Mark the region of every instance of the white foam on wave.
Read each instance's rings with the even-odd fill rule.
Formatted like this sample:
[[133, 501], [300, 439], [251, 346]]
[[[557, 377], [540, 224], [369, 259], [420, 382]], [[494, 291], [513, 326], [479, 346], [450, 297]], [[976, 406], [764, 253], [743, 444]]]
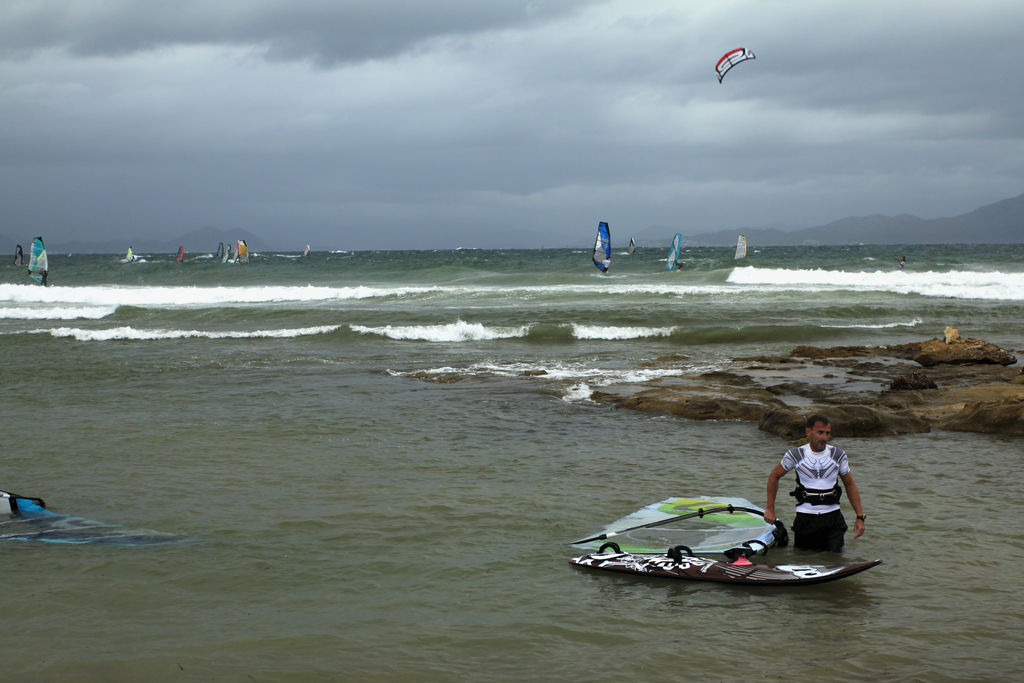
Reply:
[[586, 340], [620, 340], [670, 336], [675, 327], [621, 327], [585, 325], [572, 323], [572, 333], [575, 338]]
[[407, 286], [385, 287], [355, 286], [345, 287], [297, 286], [209, 287], [174, 287], [166, 286], [132, 287], [101, 286], [67, 287], [54, 286], [45, 288], [31, 285], [1, 284], [0, 289], [0, 304], [69, 304], [105, 306], [166, 307], [196, 307], [241, 304], [308, 302], [416, 295], [440, 291], [436, 286]]
[[593, 391], [591, 387], [585, 382], [580, 382], [569, 387], [562, 396], [562, 400], [568, 403], [574, 403], [584, 401], [589, 401]]
[[[577, 294], [587, 296], [601, 295], [624, 296], [634, 295], [677, 296], [700, 294], [718, 294], [732, 292], [737, 288], [720, 285], [697, 285], [681, 283], [617, 283], [612, 284], [578, 285], [546, 285], [511, 287], [501, 288], [503, 292], [511, 294], [529, 294], [533, 295], [554, 294]], [[598, 275], [603, 282], [607, 280], [607, 276]], [[484, 293], [485, 288], [475, 288]]]
[[552, 383], [561, 394], [562, 401], [573, 402], [589, 400], [594, 389], [606, 386], [625, 384], [640, 384], [667, 378], [724, 369], [719, 363], [709, 362], [687, 363], [683, 366], [667, 366], [647, 368], [626, 367], [618, 368], [603, 368], [577, 363], [563, 362], [541, 363], [518, 362], [500, 363], [485, 362], [475, 363], [463, 368], [448, 366], [407, 371], [388, 370], [388, 374], [399, 377], [446, 376], [454, 375], [475, 376], [521, 377], [530, 381]]
[[98, 319], [113, 314], [116, 310], [116, 306], [75, 307], [59, 306], [43, 306], [39, 307], [0, 307], [0, 319], [49, 320]]
[[822, 327], [840, 329], [858, 328], [869, 329], [885, 329], [899, 327], [914, 327], [923, 323], [923, 320], [917, 318], [907, 321], [872, 324], [847, 324], [827, 325], [823, 324]]
[[871, 291], [888, 291], [896, 293], [948, 298], [999, 300], [1024, 300], [1024, 273], [960, 271], [937, 272], [933, 271], [915, 272], [893, 270], [864, 272], [833, 271], [820, 269], [782, 269], [747, 266], [734, 268], [726, 280], [730, 283], [740, 285], [755, 285], [786, 289], [826, 288]]
[[468, 323], [458, 319], [455, 323], [441, 324], [394, 326], [390, 325], [373, 327], [360, 325], [350, 325], [351, 330], [359, 333], [380, 335], [397, 340], [412, 340], [434, 342], [459, 342], [489, 340], [523, 337], [529, 332], [530, 326], [500, 327], [489, 327], [479, 323]]
[[122, 340], [140, 341], [194, 338], [218, 339], [273, 338], [289, 338], [329, 333], [339, 329], [341, 325], [271, 330], [239, 331], [168, 330], [156, 329], [141, 329], [128, 326], [103, 329], [90, 329], [62, 327], [45, 330], [35, 330], [31, 333], [47, 333], [59, 338], [73, 338], [79, 341], [99, 341]]

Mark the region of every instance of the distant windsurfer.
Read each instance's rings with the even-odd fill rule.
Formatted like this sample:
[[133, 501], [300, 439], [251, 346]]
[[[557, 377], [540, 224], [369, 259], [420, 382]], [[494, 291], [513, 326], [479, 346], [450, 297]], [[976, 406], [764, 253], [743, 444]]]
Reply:
[[602, 271], [605, 275], [609, 272], [610, 264], [610, 258], [606, 258], [602, 260]]
[[824, 415], [815, 415], [808, 419], [805, 427], [808, 443], [787, 451], [769, 475], [764, 520], [773, 525], [777, 518], [774, 508], [781, 477], [795, 469], [798, 487], [790, 494], [797, 498], [796, 516], [792, 526], [795, 547], [810, 550], [841, 552], [844, 547], [844, 536], [848, 527], [840, 509], [841, 491], [837, 482], [841, 481], [856, 515], [854, 538], [860, 537], [865, 531], [865, 518], [858, 488], [851, 473], [846, 452], [842, 449], [827, 445], [831, 437], [831, 422]]
[[24, 255], [22, 245], [18, 244], [16, 248], [13, 264], [17, 266], [24, 266]]
[[905, 256], [901, 256], [898, 260], [898, 268], [900, 271], [904, 270], [906, 264], [906, 260]]

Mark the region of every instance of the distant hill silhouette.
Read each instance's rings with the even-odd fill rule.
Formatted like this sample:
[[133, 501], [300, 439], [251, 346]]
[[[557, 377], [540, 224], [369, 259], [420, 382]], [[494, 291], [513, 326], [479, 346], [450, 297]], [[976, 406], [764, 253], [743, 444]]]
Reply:
[[[730, 246], [735, 244], [738, 232], [746, 235], [750, 247], [816, 244], [829, 245], [856, 244], [1024, 243], [1024, 194], [1021, 195], [983, 206], [969, 213], [949, 218], [923, 219], [912, 215], [847, 217], [824, 225], [792, 231], [769, 228], [746, 228], [693, 235], [684, 233], [688, 245]], [[48, 250], [57, 253], [123, 253], [131, 243], [137, 253], [166, 253], [169, 257], [183, 244], [187, 253], [214, 253], [219, 242], [228, 244], [244, 238], [252, 251], [279, 249], [297, 251], [302, 245], [296, 243], [284, 248], [245, 230], [204, 227], [172, 239], [144, 238], [134, 241], [123, 240], [98, 242], [46, 240]], [[653, 227], [636, 234], [639, 243], [644, 246], [667, 245], [675, 229]], [[0, 233], [0, 252], [13, 256], [15, 245], [21, 243], [27, 254], [31, 244], [31, 236], [16, 239]], [[543, 238], [533, 235], [534, 242], [505, 248], [536, 248]], [[625, 244], [627, 237], [616, 241], [615, 248]]]
[[981, 207], [969, 213], [950, 218], [923, 219], [912, 215], [849, 217], [823, 225], [789, 232], [774, 229], [766, 230], [754, 228], [689, 235], [687, 241], [693, 244], [712, 246], [726, 246], [735, 244], [737, 233], [745, 234], [750, 245], [776, 246], [812, 244], [834, 245], [855, 244], [1024, 243], [1024, 194]]

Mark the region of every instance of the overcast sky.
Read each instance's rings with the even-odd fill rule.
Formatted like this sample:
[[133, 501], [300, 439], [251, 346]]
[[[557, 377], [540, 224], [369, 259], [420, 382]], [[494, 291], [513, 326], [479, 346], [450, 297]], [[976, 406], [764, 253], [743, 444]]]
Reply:
[[[617, 244], [632, 234], [647, 238], [749, 227], [808, 227], [852, 215], [909, 213], [926, 218], [955, 215], [1024, 192], [1023, 3], [1018, 0], [683, 1], [679, 0], [175, 0], [4, 0], [0, 5], [0, 233], [22, 238], [142, 241], [147, 234], [171, 239], [203, 226], [249, 230], [281, 248], [388, 249], [591, 244], [597, 220], [608, 220]], [[719, 83], [713, 67], [722, 53], [742, 45], [756, 53]]]

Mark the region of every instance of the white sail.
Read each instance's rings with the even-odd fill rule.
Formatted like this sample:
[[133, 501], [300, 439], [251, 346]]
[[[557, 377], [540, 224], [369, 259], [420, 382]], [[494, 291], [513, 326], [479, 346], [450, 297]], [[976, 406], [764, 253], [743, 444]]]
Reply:
[[746, 240], [744, 235], [740, 235], [739, 234], [734, 259], [740, 259], [746, 256], [747, 249]]
[[673, 238], [668, 255], [666, 259], [666, 269], [670, 272], [674, 272], [677, 268], [679, 255], [682, 243], [682, 236], [680, 233], [676, 233]]

